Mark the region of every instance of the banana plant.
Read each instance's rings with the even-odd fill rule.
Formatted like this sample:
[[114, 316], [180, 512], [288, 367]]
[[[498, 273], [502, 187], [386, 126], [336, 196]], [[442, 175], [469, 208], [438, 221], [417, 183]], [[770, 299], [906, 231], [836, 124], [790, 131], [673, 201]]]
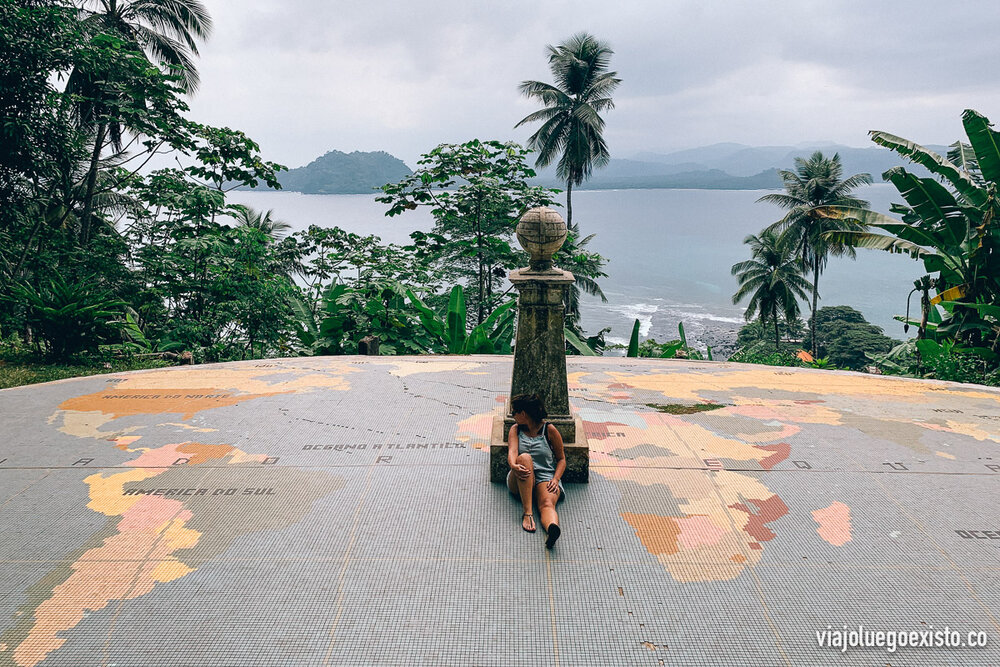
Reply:
[[516, 301], [510, 300], [494, 310], [483, 322], [467, 333], [466, 326], [467, 311], [462, 287], [456, 284], [450, 292], [447, 310], [441, 316], [425, 305], [410, 289], [406, 289], [406, 295], [412, 305], [417, 309], [421, 323], [430, 335], [440, 341], [449, 354], [510, 354], [512, 350], [513, 326]]
[[296, 325], [295, 334], [298, 339], [300, 353], [307, 356], [318, 355], [345, 354], [344, 342], [353, 325], [349, 312], [339, 302], [349, 288], [343, 284], [333, 284], [326, 288], [315, 312], [304, 302], [300, 295], [294, 294], [289, 297], [289, 305], [295, 317]]
[[[633, 325], [627, 356], [632, 357], [644, 357], [675, 358], [680, 350], [684, 350], [689, 359], [702, 360], [700, 351], [687, 347], [686, 337], [682, 321], [677, 324], [681, 339], [658, 344], [655, 340], [650, 339], [640, 344], [639, 337], [640, 321], [636, 319]], [[710, 346], [708, 352], [708, 359], [712, 360]]]
[[906, 203], [892, 205], [890, 211], [901, 218], [849, 207], [835, 206], [821, 208], [817, 214], [834, 219], [857, 222], [884, 232], [843, 230], [824, 233], [824, 238], [847, 245], [907, 254], [922, 261], [927, 271], [938, 274], [934, 283], [940, 294], [930, 301], [953, 300], [956, 304], [936, 326], [927, 325], [927, 330], [939, 342], [945, 339], [968, 341], [975, 347], [991, 347], [995, 352], [1000, 334], [986, 313], [975, 305], [1000, 303], [1000, 201], [997, 196], [997, 187], [1000, 182], [1000, 136], [985, 117], [973, 110], [966, 110], [961, 118], [970, 143], [956, 142], [945, 158], [914, 142], [883, 132], [871, 132], [872, 140], [923, 166], [944, 181], [949, 187], [932, 178], [920, 178], [898, 166], [882, 175], [895, 186]]

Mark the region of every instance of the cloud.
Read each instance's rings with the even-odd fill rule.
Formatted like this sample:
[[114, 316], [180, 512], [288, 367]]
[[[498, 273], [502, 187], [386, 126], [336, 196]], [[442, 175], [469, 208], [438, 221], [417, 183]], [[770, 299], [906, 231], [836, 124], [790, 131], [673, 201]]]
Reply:
[[608, 113], [606, 135], [614, 155], [623, 157], [640, 150], [664, 150], [725, 141], [759, 144], [793, 144], [811, 139], [865, 145], [867, 129], [883, 129], [927, 143], [948, 143], [961, 135], [960, 112], [968, 106], [1000, 119], [1000, 94], [991, 75], [1000, 52], [996, 39], [1000, 10], [989, 2], [951, 3], [923, 0], [901, 4], [853, 1], [749, 2], [628, 2], [624, 3], [455, 0], [416, 3], [297, 0], [290, 2], [205, 0], [217, 26], [214, 37], [201, 49], [202, 88], [191, 107], [199, 121], [238, 127], [260, 142], [267, 156], [295, 167], [329, 150], [388, 150], [413, 165], [417, 156], [441, 142], [459, 142], [473, 137], [526, 140], [532, 128], [512, 128], [535, 104], [518, 96], [516, 84], [525, 79], [549, 80], [544, 48], [584, 29], [611, 43], [616, 53], [611, 64], [624, 81], [616, 96], [617, 109]]

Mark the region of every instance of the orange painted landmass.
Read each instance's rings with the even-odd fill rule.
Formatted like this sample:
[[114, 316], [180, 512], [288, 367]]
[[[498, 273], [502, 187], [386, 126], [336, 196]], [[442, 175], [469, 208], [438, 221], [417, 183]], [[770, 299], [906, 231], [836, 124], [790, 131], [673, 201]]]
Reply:
[[681, 531], [674, 517], [666, 517], [650, 514], [638, 514], [626, 512], [620, 516], [631, 526], [643, 545], [649, 553], [656, 555], [670, 555], [678, 553], [678, 537]]
[[116, 387], [68, 399], [59, 405], [59, 409], [80, 412], [100, 412], [115, 418], [143, 414], [178, 413], [185, 420], [202, 410], [231, 406], [252, 399], [289, 393], [290, 391], [250, 394], [235, 394], [225, 390], [210, 390], [203, 392], [193, 392], [182, 389], [161, 389], [146, 391], [131, 389], [120, 389]]

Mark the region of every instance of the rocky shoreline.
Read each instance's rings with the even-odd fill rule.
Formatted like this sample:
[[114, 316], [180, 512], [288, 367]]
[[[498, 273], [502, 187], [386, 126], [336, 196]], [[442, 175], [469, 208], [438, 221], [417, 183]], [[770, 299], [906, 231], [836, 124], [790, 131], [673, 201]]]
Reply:
[[718, 324], [714, 323], [700, 331], [695, 335], [687, 335], [689, 345], [703, 351], [709, 345], [712, 349], [713, 359], [720, 361], [728, 359], [737, 349], [737, 337], [741, 325], [733, 323]]

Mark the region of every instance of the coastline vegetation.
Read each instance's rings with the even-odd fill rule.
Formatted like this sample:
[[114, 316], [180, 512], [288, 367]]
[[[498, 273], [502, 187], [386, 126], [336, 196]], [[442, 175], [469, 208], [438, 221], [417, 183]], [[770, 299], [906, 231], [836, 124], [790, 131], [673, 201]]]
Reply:
[[[4, 3], [0, 9], [0, 33], [5, 69], [0, 97], [3, 137], [0, 165], [0, 337], [8, 369], [29, 359], [65, 373], [163, 364], [182, 353], [194, 363], [292, 355], [355, 354], [374, 342], [380, 354], [509, 352], [513, 331], [513, 300], [501, 284], [508, 270], [527, 263], [527, 255], [513, 244], [513, 228], [526, 208], [551, 203], [558, 191], [529, 185], [528, 151], [517, 144], [475, 140], [438, 146], [423, 157], [419, 170], [383, 187], [379, 197], [391, 217], [426, 204], [437, 221], [432, 233], [414, 233], [408, 245], [383, 244], [379, 238], [316, 225], [293, 233], [276, 211], [259, 211], [227, 201], [229, 190], [263, 184], [278, 190], [281, 165], [265, 160], [255, 142], [237, 129], [204, 125], [189, 118], [186, 98], [199, 84], [194, 60], [212, 22], [199, 0], [123, 1], [82, 9], [67, 0], [48, 0], [36, 3]], [[604, 259], [584, 247], [592, 239], [573, 232], [555, 260], [573, 269], [585, 290], [598, 294]], [[586, 337], [575, 309], [567, 324], [593, 349], [601, 349], [602, 335]], [[161, 154], [175, 159], [176, 167], [149, 170], [144, 167]]]
[[[572, 216], [572, 191], [610, 157], [601, 114], [614, 108], [612, 94], [621, 80], [609, 68], [612, 49], [585, 32], [547, 50], [554, 84], [525, 80], [518, 90], [543, 105], [517, 124], [540, 123], [526, 148], [512, 142], [475, 140], [436, 146], [422, 157], [417, 170], [381, 187], [377, 199], [392, 217], [426, 206], [436, 222], [431, 233], [414, 232], [405, 246], [318, 225], [294, 233], [275, 211], [259, 211], [227, 201], [229, 190], [265, 185], [279, 190], [282, 165], [264, 159], [256, 142], [237, 129], [204, 125], [188, 117], [187, 98], [200, 83], [194, 60], [211, 31], [211, 19], [199, 0], [125, 0], [84, 9], [66, 0], [0, 5], [0, 49], [6, 67], [0, 85], [0, 386], [90, 372], [155, 367], [182, 358], [196, 363], [291, 355], [356, 354], [375, 343], [380, 354], [510, 353], [516, 309], [504, 276], [528, 259], [513, 243], [513, 229], [525, 209], [553, 203], [560, 190], [530, 185], [532, 149], [539, 167], [553, 163], [566, 186], [568, 238], [554, 260], [577, 276], [565, 302], [567, 354], [602, 355], [608, 328], [588, 336], [580, 326], [580, 292], [603, 298], [604, 258], [592, 251]], [[898, 219], [872, 211], [852, 191], [872, 179], [865, 173], [844, 178], [838, 155], [798, 158], [793, 171], [779, 171], [786, 191], [760, 198], [786, 210], [784, 217], [746, 240], [751, 257], [730, 269], [739, 284], [733, 302], [749, 299], [734, 361], [874, 371], [991, 384], [1000, 384], [1000, 228], [996, 190], [1000, 175], [1000, 136], [982, 115], [969, 110], [962, 116], [969, 142], [956, 142], [946, 157], [883, 131], [872, 134], [873, 141], [930, 170], [941, 182], [894, 168], [884, 174], [906, 202], [891, 207]], [[920, 316], [897, 318], [916, 328], [916, 338], [893, 342], [848, 306], [819, 307], [819, 278], [829, 255], [853, 255], [856, 247], [908, 253], [928, 270], [910, 293], [919, 293]], [[627, 356], [713, 359], [688, 344], [682, 323], [676, 341], [640, 340], [635, 326]], [[176, 167], [148, 170], [146, 166], [161, 154], [175, 157]], [[807, 334], [800, 318], [800, 298], [810, 304]]]
[[[916, 338], [897, 343], [885, 353], [864, 347], [882, 332], [858, 328], [864, 319], [843, 311], [823, 328], [814, 305], [811, 329], [813, 358], [817, 353], [817, 336], [847, 337], [832, 347], [848, 366], [859, 364], [861, 352], [876, 372], [1000, 386], [1000, 225], [997, 186], [1000, 181], [1000, 137], [986, 117], [973, 110], [965, 110], [962, 121], [969, 142], [956, 141], [944, 157], [916, 143], [885, 132], [873, 131], [871, 140], [928, 169], [936, 178], [922, 178], [898, 166], [883, 173], [884, 180], [891, 182], [906, 203], [892, 205], [891, 210], [898, 218], [869, 210], [863, 201], [851, 201], [849, 186], [862, 183], [864, 175], [850, 177], [832, 189], [834, 197], [807, 200], [798, 190], [809, 191], [808, 173], [828, 173], [833, 181], [840, 177], [836, 169], [819, 169], [823, 157], [817, 152], [809, 161], [797, 161], [799, 174], [786, 177], [786, 195], [769, 195], [761, 199], [792, 209], [783, 221], [771, 226], [797, 235], [800, 241], [808, 238], [812, 247], [811, 262], [802, 262], [798, 267], [814, 269], [813, 304], [817, 303], [817, 281], [823, 247], [850, 254], [858, 247], [906, 254], [922, 262], [927, 274], [915, 281], [911, 294], [920, 292], [921, 319], [911, 320], [909, 314], [895, 319], [905, 322], [904, 331], [916, 325]], [[775, 307], [768, 314], [758, 308], [781, 281], [772, 279], [768, 285], [763, 272], [745, 262], [732, 267], [742, 283], [733, 303], [755, 290], [746, 318], [751, 320], [755, 310], [775, 320], [774, 363], [782, 360]], [[756, 261], [761, 259], [760, 244], [747, 237]], [[794, 320], [791, 310], [784, 312], [786, 322]]]

